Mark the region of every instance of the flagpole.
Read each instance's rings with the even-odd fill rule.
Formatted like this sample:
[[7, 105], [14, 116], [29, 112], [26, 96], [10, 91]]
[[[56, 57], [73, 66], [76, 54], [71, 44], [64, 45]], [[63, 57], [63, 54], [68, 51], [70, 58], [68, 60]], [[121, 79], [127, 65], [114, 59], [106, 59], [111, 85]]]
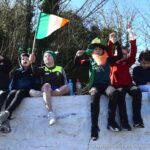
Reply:
[[35, 30], [34, 38], [32, 46], [32, 54], [34, 51], [36, 42], [36, 38], [37, 28], [38, 27], [41, 14], [41, 10], [38, 18], [38, 22]]
[[34, 52], [36, 40], [36, 31], [35, 31], [33, 43], [32, 48], [32, 54]]

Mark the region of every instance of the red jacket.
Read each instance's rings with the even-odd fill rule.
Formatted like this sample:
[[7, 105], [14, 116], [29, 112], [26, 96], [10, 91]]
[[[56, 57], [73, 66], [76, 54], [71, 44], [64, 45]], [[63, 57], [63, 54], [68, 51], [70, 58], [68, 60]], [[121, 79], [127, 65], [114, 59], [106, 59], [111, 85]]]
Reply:
[[[132, 40], [134, 41], [130, 41], [131, 46], [130, 50], [130, 54], [128, 58], [126, 59], [122, 59], [118, 61], [117, 62], [110, 65], [111, 70], [110, 73], [111, 84], [115, 87], [116, 87], [116, 88], [129, 86], [133, 84], [132, 81], [132, 77], [131, 77], [129, 69], [130, 69], [130, 68], [135, 62], [137, 49], [136, 44], [136, 40]], [[109, 56], [113, 56], [114, 55], [113, 48], [113, 43], [109, 41], [109, 50], [108, 54]]]

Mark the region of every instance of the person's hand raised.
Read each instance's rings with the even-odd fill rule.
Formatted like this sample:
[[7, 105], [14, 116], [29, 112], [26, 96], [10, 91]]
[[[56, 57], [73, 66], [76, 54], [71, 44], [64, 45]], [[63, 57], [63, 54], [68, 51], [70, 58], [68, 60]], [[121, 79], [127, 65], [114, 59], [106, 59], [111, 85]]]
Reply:
[[129, 35], [129, 40], [131, 41], [136, 39], [136, 35], [133, 31], [131, 25], [129, 23], [127, 30], [127, 31]]
[[84, 50], [78, 50], [76, 54], [77, 57], [78, 55], [78, 57], [83, 55], [85, 52]]
[[109, 34], [109, 42], [110, 40], [113, 44], [116, 43], [117, 39], [116, 34], [115, 32], [111, 32], [113, 33]]
[[29, 57], [30, 64], [33, 64], [34, 63], [36, 58], [35, 59], [35, 54], [32, 52]]

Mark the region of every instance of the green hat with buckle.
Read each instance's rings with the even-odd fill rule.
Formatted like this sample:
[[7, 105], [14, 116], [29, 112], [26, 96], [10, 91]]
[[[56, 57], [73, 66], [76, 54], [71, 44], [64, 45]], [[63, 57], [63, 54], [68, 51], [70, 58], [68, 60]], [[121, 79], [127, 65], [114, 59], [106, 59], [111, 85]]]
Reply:
[[106, 42], [101, 40], [100, 38], [96, 37], [97, 38], [93, 39], [91, 43], [88, 47], [85, 52], [87, 54], [91, 54], [93, 52], [94, 48], [98, 47], [104, 50], [107, 50], [108, 49], [107, 46]]

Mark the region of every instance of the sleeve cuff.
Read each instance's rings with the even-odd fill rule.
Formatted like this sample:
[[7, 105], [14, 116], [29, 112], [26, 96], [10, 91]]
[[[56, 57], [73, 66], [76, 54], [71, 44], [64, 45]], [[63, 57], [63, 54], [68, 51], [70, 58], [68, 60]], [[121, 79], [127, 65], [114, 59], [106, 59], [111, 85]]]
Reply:
[[131, 45], [134, 44], [132, 45], [136, 45], [136, 40], [137, 39], [133, 40], [130, 41]]

